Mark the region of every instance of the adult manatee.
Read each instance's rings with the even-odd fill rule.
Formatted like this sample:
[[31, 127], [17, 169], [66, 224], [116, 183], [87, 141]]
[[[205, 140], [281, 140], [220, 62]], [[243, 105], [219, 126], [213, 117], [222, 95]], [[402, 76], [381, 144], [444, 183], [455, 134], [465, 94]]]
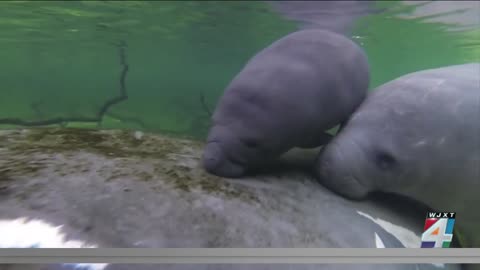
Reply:
[[369, 83], [369, 69], [366, 55], [356, 44], [344, 36], [324, 30], [302, 30], [283, 37], [255, 55], [232, 81], [219, 101], [212, 118], [213, 125], [209, 132], [204, 154], [203, 165], [208, 172], [222, 177], [239, 177], [245, 175], [248, 170], [259, 166], [265, 161], [269, 161], [294, 147], [308, 148], [323, 145], [332, 137], [325, 131], [345, 121], [365, 98]]
[[471, 63], [415, 72], [401, 77], [383, 85], [373, 92], [352, 116], [344, 128], [324, 149], [317, 160], [316, 169], [319, 178], [328, 188], [354, 200], [364, 198], [370, 191], [381, 191], [398, 193], [420, 201], [437, 210], [457, 212], [456, 227], [463, 233], [465, 246], [480, 247], [480, 237], [475, 233], [480, 227], [480, 195], [480, 63]]

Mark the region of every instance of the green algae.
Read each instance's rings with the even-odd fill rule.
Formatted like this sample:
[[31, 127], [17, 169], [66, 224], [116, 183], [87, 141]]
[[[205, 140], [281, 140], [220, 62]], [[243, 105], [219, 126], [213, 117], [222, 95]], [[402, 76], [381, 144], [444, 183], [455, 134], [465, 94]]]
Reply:
[[[45, 163], [42, 159], [34, 162], [27, 161], [28, 155], [23, 157], [10, 157], [5, 161], [1, 163], [0, 172], [0, 181], [4, 181], [4, 182], [12, 180], [14, 176], [22, 175], [23, 176], [30, 176], [34, 175], [41, 169], [45, 167]], [[2, 156], [0, 156], [4, 160], [6, 159]]]
[[[163, 139], [154, 140], [154, 142], [146, 143], [144, 139], [136, 139], [130, 131], [121, 131], [110, 133], [93, 129], [69, 128], [41, 128], [29, 130], [25, 140], [19, 144], [9, 147], [18, 153], [26, 151], [32, 152], [55, 153], [60, 153], [80, 151], [85, 151], [109, 157], [124, 157], [161, 158], [170, 153], [174, 153], [179, 150], [179, 146], [173, 140]], [[138, 147], [143, 144], [152, 146], [150, 150], [145, 147]]]
[[[202, 142], [173, 138], [164, 135], [144, 134], [140, 137], [134, 136], [134, 132], [125, 130], [105, 131], [91, 129], [69, 128], [36, 128], [23, 131], [7, 131], [0, 134], [0, 141], [9, 143], [0, 144], [0, 147], [6, 147], [6, 151], [0, 150], [0, 190], [3, 182], [13, 181], [20, 176], [35, 176], [39, 170], [49, 167], [53, 168], [54, 173], [62, 178], [69, 175], [87, 173], [91, 170], [91, 164], [78, 162], [60, 165], [52, 163], [52, 155], [61, 154], [67, 159], [73, 159], [78, 152], [86, 152], [117, 160], [116, 168], [111, 169], [107, 168], [105, 172], [97, 172], [105, 175], [105, 182], [110, 182], [122, 178], [129, 178], [135, 181], [150, 183], [153, 189], [160, 193], [172, 187], [182, 193], [188, 193], [196, 190], [209, 194], [221, 195], [227, 198], [259, 203], [258, 198], [250, 188], [230, 183], [222, 178], [206, 173], [199, 165]], [[152, 165], [153, 169], [149, 171], [138, 169], [138, 162]], [[167, 185], [155, 185], [156, 181]]]
[[259, 203], [260, 201], [253, 191], [248, 188], [241, 186], [232, 184], [226, 181], [223, 178], [208, 174], [199, 168], [191, 168], [184, 166], [179, 166], [178, 165], [171, 167], [163, 168], [164, 172], [168, 177], [166, 181], [169, 184], [174, 186], [175, 188], [184, 192], [190, 192], [193, 190], [200, 190], [210, 194], [221, 194], [230, 199], [234, 198], [243, 200], [252, 203], [254, 202]]

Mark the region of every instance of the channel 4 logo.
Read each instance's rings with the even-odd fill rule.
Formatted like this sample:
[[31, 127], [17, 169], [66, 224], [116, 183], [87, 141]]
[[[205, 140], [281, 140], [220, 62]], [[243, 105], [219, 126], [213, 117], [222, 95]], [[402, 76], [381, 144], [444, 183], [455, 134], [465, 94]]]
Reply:
[[449, 248], [453, 238], [453, 230], [455, 222], [455, 212], [428, 212], [425, 222], [424, 230], [422, 234], [421, 243], [421, 248]]

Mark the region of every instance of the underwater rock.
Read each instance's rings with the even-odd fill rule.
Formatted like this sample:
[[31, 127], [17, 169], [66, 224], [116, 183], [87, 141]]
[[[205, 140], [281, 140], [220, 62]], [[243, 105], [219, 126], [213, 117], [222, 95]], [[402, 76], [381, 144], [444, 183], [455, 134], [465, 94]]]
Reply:
[[[274, 172], [237, 180], [221, 178], [206, 174], [199, 163], [203, 145], [195, 141], [145, 133], [138, 140], [133, 132], [74, 129], [34, 129], [30, 130], [0, 130], [0, 220], [5, 223], [24, 218], [42, 221], [38, 234], [51, 235], [53, 231], [46, 227], [63, 226], [55, 231], [63, 236], [51, 236], [56, 239], [26, 239], [35, 242], [40, 247], [65, 246], [58, 241], [76, 241], [77, 245], [105, 247], [161, 247], [176, 248], [225, 247], [246, 248], [273, 247], [292, 248], [296, 247], [337, 248], [346, 247], [364, 248], [419, 247], [425, 212], [412, 212], [409, 205], [391, 198], [387, 201], [352, 202], [338, 196], [319, 185], [313, 177], [294, 166], [281, 165]], [[385, 269], [460, 269], [455, 265], [306, 265], [178, 265], [162, 266], [161, 269], [297, 269]], [[19, 244], [24, 242], [21, 224], [10, 228], [9, 239], [16, 233]], [[129, 269], [123, 265], [109, 265], [105, 269]], [[141, 265], [133, 269], [158, 269], [158, 266]], [[294, 161], [297, 153], [285, 157]], [[6, 238], [0, 235], [0, 243]], [[23, 220], [24, 225], [31, 221]]]
[[462, 247], [480, 247], [480, 238], [477, 233], [480, 223], [480, 212], [477, 208], [480, 204], [480, 121], [480, 63], [470, 63], [420, 71], [408, 74], [386, 83], [375, 90], [352, 116], [345, 127], [321, 153], [316, 167], [319, 178], [327, 186], [336, 192], [350, 198], [360, 199], [366, 197], [370, 191], [380, 191], [396, 193], [419, 201], [438, 211], [456, 212], [455, 228], [462, 234]]

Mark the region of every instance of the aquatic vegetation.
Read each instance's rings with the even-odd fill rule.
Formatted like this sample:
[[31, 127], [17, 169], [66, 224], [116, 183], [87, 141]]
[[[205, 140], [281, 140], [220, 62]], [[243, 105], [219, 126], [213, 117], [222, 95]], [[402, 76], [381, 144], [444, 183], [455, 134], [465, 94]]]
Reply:
[[[240, 188], [232, 189], [231, 184], [208, 174], [195, 165], [200, 158], [201, 148], [201, 143], [194, 141], [163, 136], [144, 134], [139, 138], [135, 132], [127, 131], [104, 131], [92, 129], [64, 128], [38, 128], [38, 129], [10, 131], [0, 131], [0, 183], [0, 191], [3, 183], [5, 188], [14, 179], [19, 176], [34, 176], [41, 170], [49, 166], [49, 160], [46, 156], [61, 154], [66, 156], [80, 152], [85, 152], [103, 156], [107, 158], [120, 160], [124, 158], [141, 160], [145, 159], [155, 163], [155, 167], [152, 172], [142, 171], [135, 173], [140, 181], [150, 181], [159, 177], [168, 183], [185, 192], [195, 189], [199, 189], [209, 192], [217, 193], [249, 200], [257, 200], [254, 196], [245, 189]], [[84, 168], [80, 163], [69, 169], [70, 165], [56, 172], [63, 175], [73, 172], [84, 172]], [[123, 170], [129, 170], [121, 166], [106, 177], [106, 181], [112, 181], [124, 174]], [[45, 157], [32, 162], [31, 158], [38, 155]], [[190, 158], [191, 162], [184, 163]]]

